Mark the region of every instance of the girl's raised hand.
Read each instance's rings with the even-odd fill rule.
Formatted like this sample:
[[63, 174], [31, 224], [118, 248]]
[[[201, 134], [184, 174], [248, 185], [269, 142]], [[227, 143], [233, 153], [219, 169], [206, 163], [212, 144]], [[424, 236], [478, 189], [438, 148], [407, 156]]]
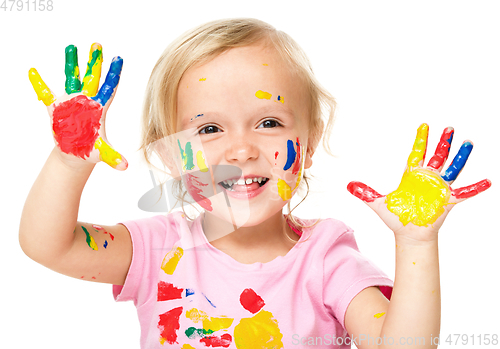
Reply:
[[47, 107], [51, 122], [54, 140], [60, 152], [61, 158], [65, 163], [72, 164], [76, 162], [87, 161], [93, 163], [103, 161], [112, 167], [119, 170], [125, 170], [128, 166], [126, 159], [112, 148], [107, 140], [105, 130], [105, 121], [106, 113], [114, 97], [119, 82], [123, 61], [120, 57], [114, 57], [104, 83], [98, 91], [101, 72], [102, 58], [102, 46], [95, 42], [91, 47], [87, 70], [82, 83], [79, 78], [78, 60], [76, 47], [72, 45], [66, 47], [66, 61], [65, 72], [66, 78], [65, 89], [66, 93], [56, 99], [35, 69], [31, 68], [29, 72], [29, 78], [38, 97]]
[[454, 131], [451, 127], [445, 129], [434, 155], [424, 169], [423, 165], [427, 148], [428, 124], [422, 124], [419, 129], [400, 184], [398, 188], [386, 196], [381, 195], [371, 188], [360, 182], [350, 182], [347, 188], [350, 193], [362, 200], [375, 211], [388, 227], [395, 232], [396, 236], [400, 234], [418, 241], [429, 241], [437, 238], [437, 234], [447, 215], [454, 205], [482, 192], [491, 187], [491, 182], [487, 179], [466, 187], [451, 189], [451, 185], [464, 167], [473, 146], [470, 141], [465, 141], [462, 145], [450, 166], [442, 175], [441, 172], [449, 155], [450, 147]]

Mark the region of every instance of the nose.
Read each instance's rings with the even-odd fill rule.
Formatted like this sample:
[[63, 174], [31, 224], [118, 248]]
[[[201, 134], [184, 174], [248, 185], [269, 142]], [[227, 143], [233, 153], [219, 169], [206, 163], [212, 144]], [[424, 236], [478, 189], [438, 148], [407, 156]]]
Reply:
[[259, 151], [258, 147], [253, 139], [250, 135], [234, 135], [234, 137], [231, 137], [230, 142], [227, 146], [225, 154], [226, 160], [230, 163], [234, 162], [238, 162], [243, 163], [250, 160], [256, 160], [259, 155]]

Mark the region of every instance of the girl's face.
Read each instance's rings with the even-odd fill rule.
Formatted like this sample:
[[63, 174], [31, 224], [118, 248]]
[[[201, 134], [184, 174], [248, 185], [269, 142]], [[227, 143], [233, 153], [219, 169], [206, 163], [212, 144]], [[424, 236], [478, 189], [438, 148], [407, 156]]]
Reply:
[[[178, 92], [177, 149], [180, 173], [189, 192], [198, 203], [212, 214], [231, 222], [229, 207], [237, 226], [253, 226], [264, 221], [281, 210], [295, 192], [302, 177], [304, 168], [308, 168], [313, 164], [307, 150], [308, 142], [308, 121], [309, 99], [303, 82], [287, 68], [286, 64], [274, 50], [257, 45], [229, 50], [205, 64], [189, 69], [180, 81]], [[226, 180], [245, 180], [245, 185], [232, 184]], [[262, 178], [261, 182], [253, 182], [254, 178]]]

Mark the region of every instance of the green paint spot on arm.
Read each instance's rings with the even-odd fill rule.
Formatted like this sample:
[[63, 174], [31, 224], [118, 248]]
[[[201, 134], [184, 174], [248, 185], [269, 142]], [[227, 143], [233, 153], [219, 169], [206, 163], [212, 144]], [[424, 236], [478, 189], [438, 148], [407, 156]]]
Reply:
[[98, 250], [98, 247], [94, 239], [89, 233], [87, 229], [83, 226], [81, 226], [83, 230], [86, 235], [86, 242], [88, 245], [88, 246], [94, 250]]

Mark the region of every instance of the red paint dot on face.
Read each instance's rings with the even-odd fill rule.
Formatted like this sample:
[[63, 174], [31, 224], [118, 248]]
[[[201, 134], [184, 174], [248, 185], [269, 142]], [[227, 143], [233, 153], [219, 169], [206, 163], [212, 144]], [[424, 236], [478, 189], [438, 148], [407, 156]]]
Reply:
[[94, 147], [94, 144], [99, 135], [100, 121], [102, 114], [102, 106], [86, 96], [81, 95], [57, 105], [53, 112], [53, 125], [54, 137], [58, 144], [61, 150], [65, 153], [74, 155], [84, 159], [89, 156]]
[[187, 190], [191, 196], [200, 206], [209, 211], [212, 211], [213, 209], [211, 205], [211, 201], [207, 198], [201, 194], [203, 190], [199, 187], [207, 186], [208, 184], [200, 182], [196, 176], [190, 174], [186, 174], [186, 182]]
[[258, 312], [265, 304], [265, 303], [261, 297], [255, 293], [256, 292], [249, 288], [243, 291], [240, 296], [240, 302], [244, 308], [254, 314]]

